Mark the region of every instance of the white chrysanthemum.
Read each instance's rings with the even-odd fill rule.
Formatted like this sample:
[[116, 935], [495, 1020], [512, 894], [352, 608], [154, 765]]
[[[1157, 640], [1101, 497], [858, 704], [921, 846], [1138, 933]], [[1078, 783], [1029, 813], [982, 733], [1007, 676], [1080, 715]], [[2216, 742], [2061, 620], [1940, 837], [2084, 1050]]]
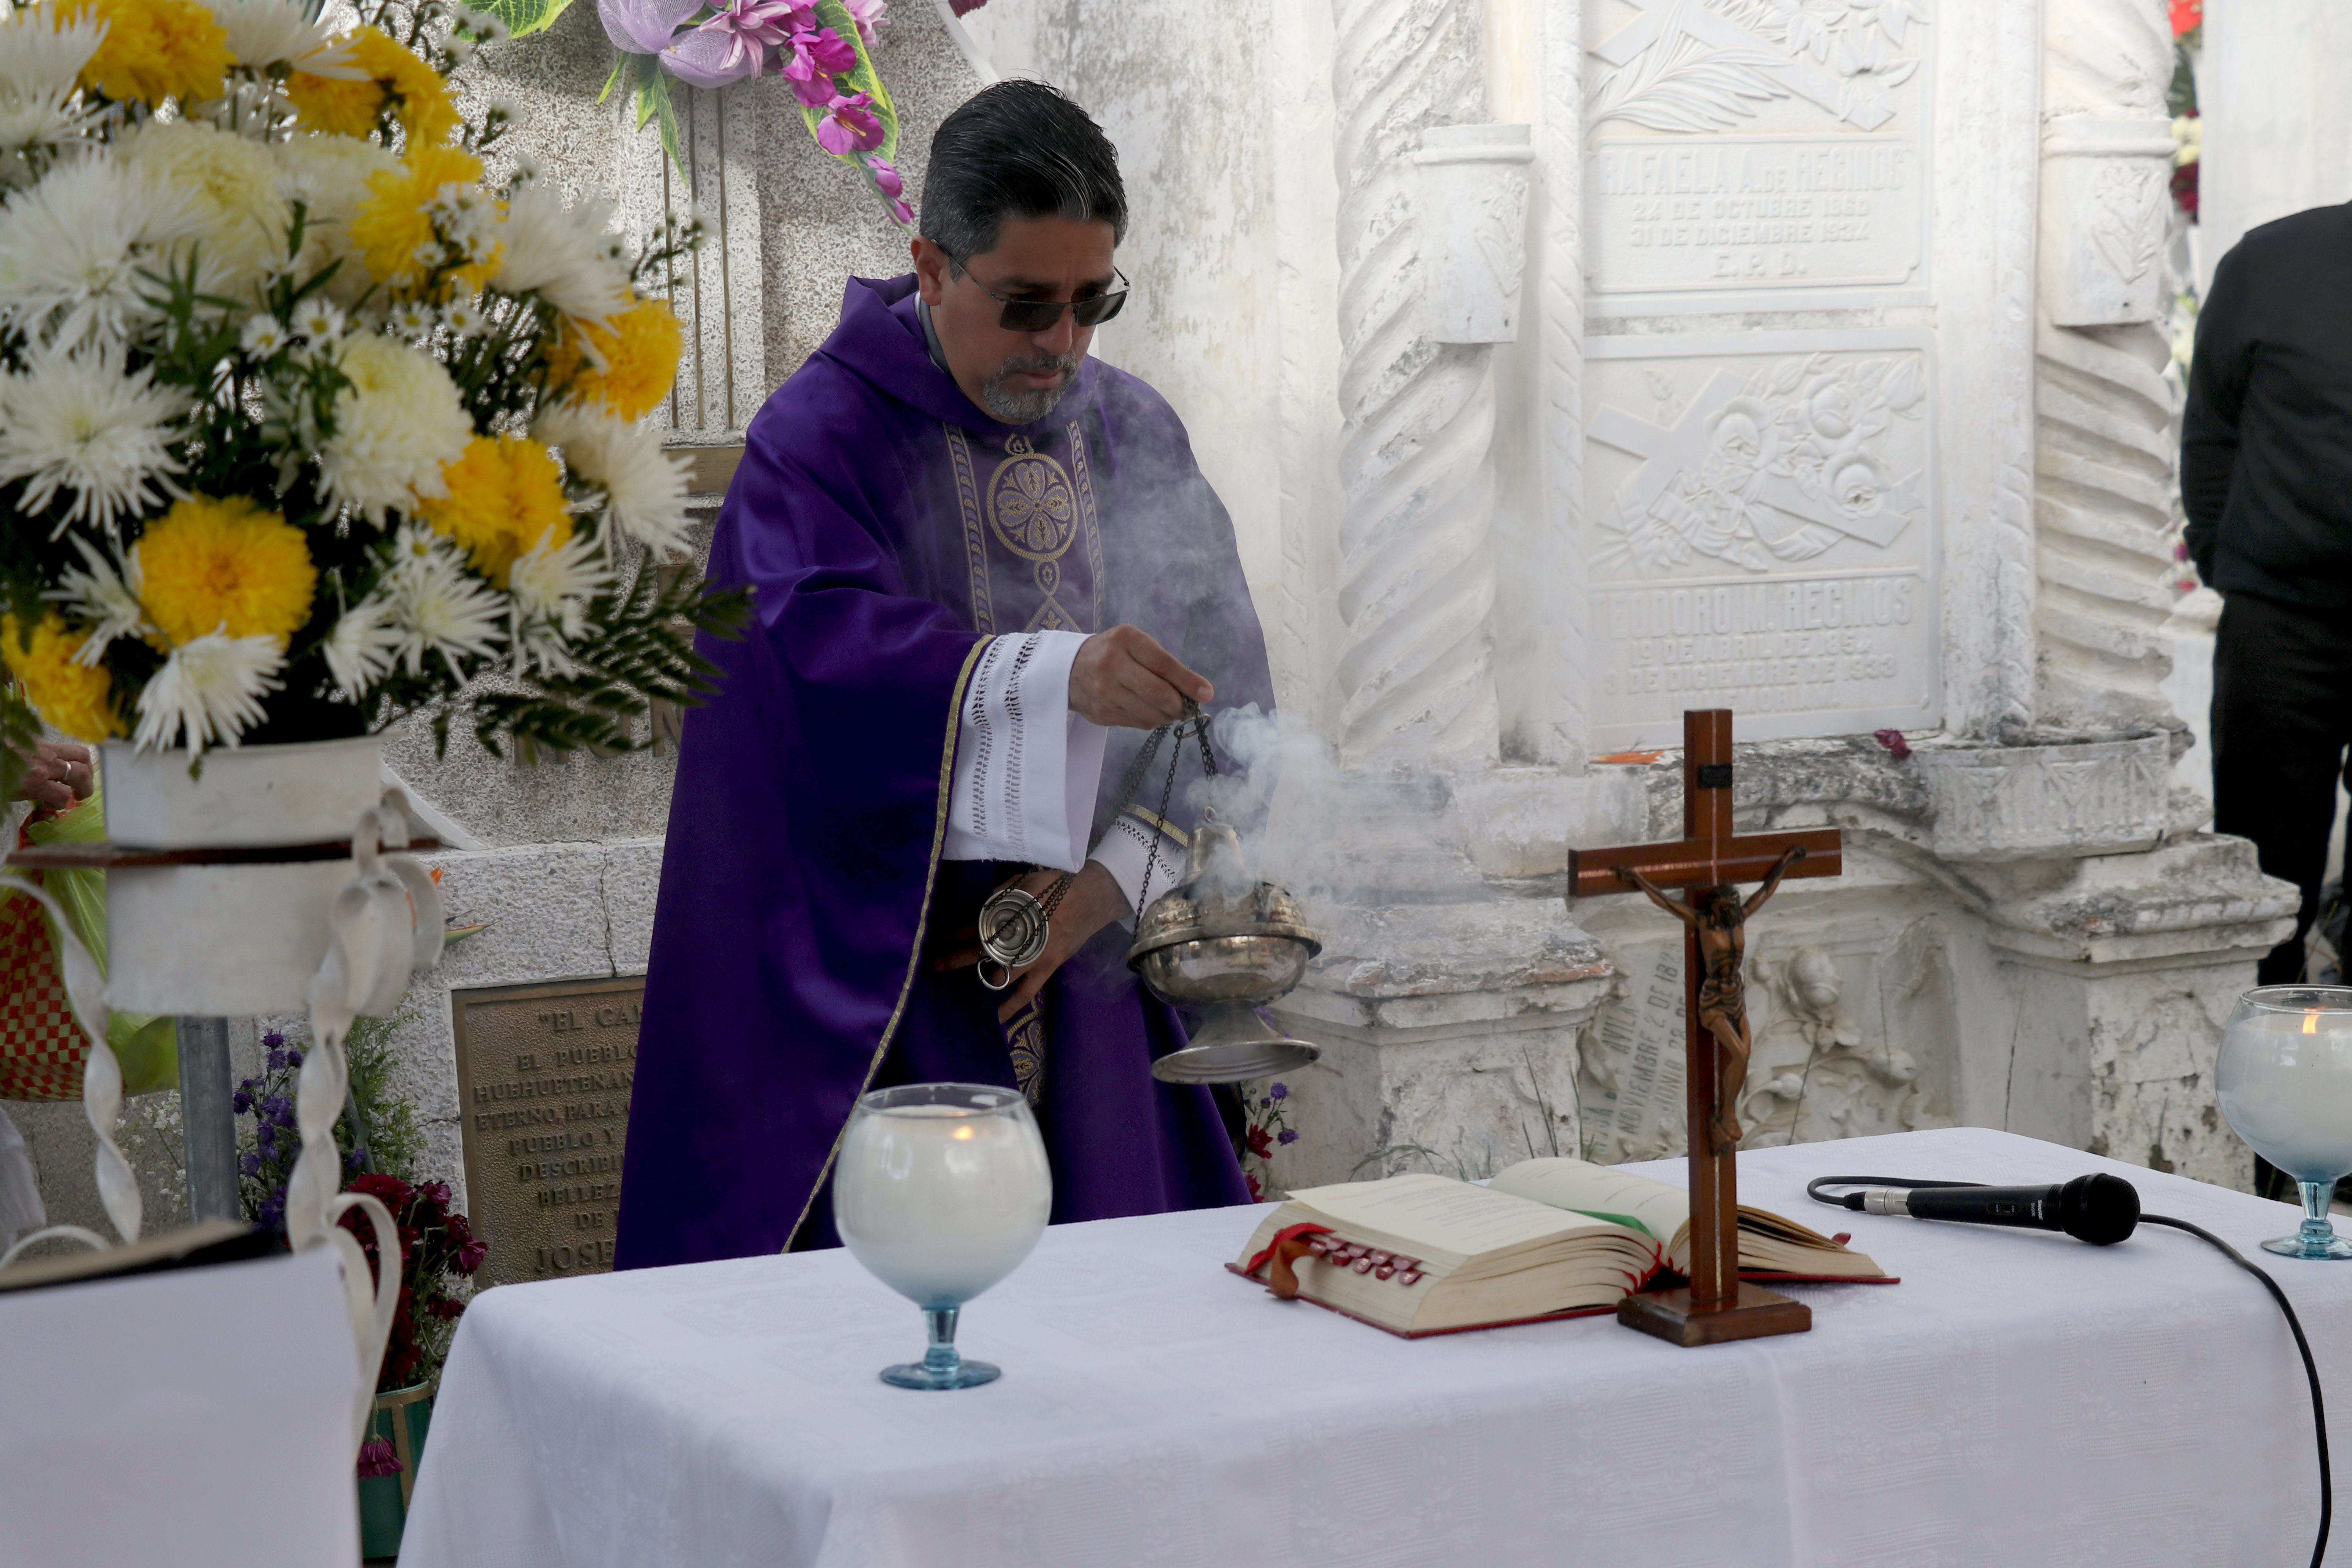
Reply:
[[305, 279], [332, 263], [341, 263], [326, 285], [326, 292], [347, 309], [373, 286], [371, 277], [349, 235], [351, 221], [370, 195], [367, 181], [375, 173], [397, 171], [399, 162], [391, 152], [369, 141], [336, 135], [298, 135], [269, 146], [270, 154], [285, 176], [285, 195], [304, 206], [305, 228], [299, 269]]
[[406, 300], [394, 305], [386, 318], [394, 331], [413, 337], [421, 337], [433, 331], [440, 323], [432, 307], [420, 300]]
[[474, 431], [455, 384], [438, 361], [396, 340], [380, 336], [352, 336], [340, 344], [339, 365], [352, 384], [338, 395], [333, 410], [334, 432], [323, 442], [320, 456], [323, 489], [380, 525], [386, 511], [447, 494], [441, 467], [461, 456]]
[[214, 126], [183, 120], [166, 122], [150, 121], [123, 137], [118, 145], [131, 168], [150, 172], [161, 182], [193, 197], [199, 226], [197, 256], [204, 289], [250, 301], [252, 289], [286, 258], [292, 211], [282, 195], [283, 176], [265, 146]]
[[439, 312], [439, 324], [459, 338], [468, 337], [481, 331], [487, 320], [479, 300], [470, 301], [451, 300]]
[[391, 625], [392, 605], [373, 596], [343, 613], [320, 647], [340, 698], [355, 702], [393, 668], [403, 644], [402, 634]]
[[556, 405], [541, 416], [532, 428], [533, 438], [559, 448], [571, 473], [604, 491], [607, 547], [615, 531], [660, 553], [683, 549], [688, 526], [688, 470], [685, 462], [662, 451], [657, 437], [635, 425], [568, 403]]
[[236, 64], [260, 74], [276, 65], [298, 66], [304, 73], [323, 78], [355, 80], [364, 79], [364, 71], [350, 60], [350, 37], [335, 37], [327, 23], [307, 19], [302, 6], [279, 0], [206, 0], [226, 34], [227, 46]]
[[235, 747], [243, 732], [263, 718], [262, 698], [283, 684], [273, 679], [284, 662], [278, 640], [265, 634], [237, 638], [217, 630], [176, 647], [139, 695], [134, 742], [142, 750], [184, 745], [196, 753], [215, 743]]
[[78, 532], [70, 540], [86, 561], [88, 570], [68, 567], [58, 578], [60, 586], [44, 596], [61, 601], [72, 616], [84, 623], [84, 640], [73, 658], [76, 663], [94, 667], [115, 637], [139, 636], [153, 630], [140, 599], [142, 582], [136, 550], [113, 563]]
[[74, 91], [79, 73], [99, 47], [106, 26], [94, 10], [84, 10], [60, 26], [53, 10], [24, 5], [0, 20], [0, 100], [24, 100], [64, 96]]
[[154, 319], [141, 268], [160, 269], [174, 247], [203, 234], [195, 195], [174, 189], [152, 173], [107, 156], [67, 159], [34, 186], [13, 193], [0, 208], [0, 320], [12, 321], [36, 336], [67, 347], [89, 338], [119, 342], [130, 325]]
[[511, 564], [509, 580], [512, 616], [513, 671], [519, 676], [533, 669], [546, 676], [567, 675], [578, 669], [568, 647], [586, 631], [589, 601], [613, 580], [593, 541], [576, 534], [557, 545], [551, 531]]
[[585, 321], [603, 321], [633, 303], [625, 253], [619, 237], [607, 231], [612, 216], [610, 203], [589, 199], [566, 208], [561, 192], [542, 179], [520, 180], [509, 197], [506, 217], [497, 233], [505, 248], [496, 284], [499, 291], [511, 295], [535, 293], [564, 315]]
[[445, 540], [416, 525], [404, 525], [395, 540], [394, 564], [382, 580], [380, 589], [387, 600], [392, 626], [398, 637], [396, 656], [411, 674], [420, 673], [425, 658], [439, 654], [453, 675], [462, 678], [459, 659], [494, 655], [506, 615], [504, 597], [467, 570], [464, 560]]
[[0, 375], [0, 482], [25, 480], [21, 507], [27, 511], [44, 511], [61, 489], [75, 497], [59, 525], [84, 520], [111, 531], [119, 515], [139, 513], [176, 490], [165, 476], [181, 470], [168, 449], [185, 405], [179, 391], [153, 386], [150, 369], [126, 374], [122, 350], [87, 349], [73, 353], [55, 349], [35, 359], [22, 374]]

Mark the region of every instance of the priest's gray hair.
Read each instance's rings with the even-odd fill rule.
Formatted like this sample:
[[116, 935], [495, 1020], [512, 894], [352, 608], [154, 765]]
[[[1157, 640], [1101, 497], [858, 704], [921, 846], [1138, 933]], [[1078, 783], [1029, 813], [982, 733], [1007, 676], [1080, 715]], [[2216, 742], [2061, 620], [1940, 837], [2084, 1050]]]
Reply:
[[960, 273], [966, 261], [994, 248], [1004, 218], [1060, 216], [1080, 222], [1108, 220], [1117, 238], [1124, 236], [1128, 212], [1115, 148], [1099, 127], [1075, 101], [1046, 83], [1016, 79], [993, 84], [973, 95], [946, 118], [933, 137], [921, 197], [919, 233], [943, 248]]

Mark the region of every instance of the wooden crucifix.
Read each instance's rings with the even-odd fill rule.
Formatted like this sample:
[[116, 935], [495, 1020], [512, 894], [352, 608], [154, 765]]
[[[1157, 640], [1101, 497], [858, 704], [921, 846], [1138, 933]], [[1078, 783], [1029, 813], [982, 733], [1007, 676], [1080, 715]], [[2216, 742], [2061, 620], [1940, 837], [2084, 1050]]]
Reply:
[[[1807, 1305], [1738, 1279], [1736, 1160], [1738, 1103], [1754, 1037], [1744, 1004], [1744, 922], [1787, 879], [1834, 876], [1841, 872], [1841, 832], [1835, 828], [1741, 836], [1733, 827], [1732, 710], [1685, 711], [1684, 773], [1685, 830], [1682, 841], [1570, 852], [1569, 898], [1643, 892], [1685, 926], [1686, 1091], [1693, 1262], [1688, 1288], [1629, 1297], [1619, 1307], [1620, 1322], [1685, 1346], [1808, 1331], [1811, 1318]], [[1743, 897], [1738, 883], [1761, 882], [1756, 893]], [[1677, 888], [1685, 891], [1679, 904], [1665, 896]]]

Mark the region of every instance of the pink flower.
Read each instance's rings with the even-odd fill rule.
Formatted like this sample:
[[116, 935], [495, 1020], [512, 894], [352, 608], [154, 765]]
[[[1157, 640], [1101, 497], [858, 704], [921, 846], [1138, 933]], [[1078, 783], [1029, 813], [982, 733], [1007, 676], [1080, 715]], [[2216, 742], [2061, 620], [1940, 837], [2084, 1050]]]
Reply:
[[1874, 738], [1898, 763], [1909, 759], [1911, 751], [1906, 739], [1899, 731], [1892, 729], [1882, 729], [1873, 732]]
[[811, 107], [824, 106], [833, 101], [836, 93], [835, 75], [856, 68], [856, 49], [830, 28], [816, 29], [812, 26], [794, 31], [790, 39], [792, 56], [781, 66], [781, 72], [791, 83], [797, 100]]
[[404, 1468], [390, 1442], [380, 1436], [371, 1436], [360, 1447], [357, 1464], [357, 1475], [362, 1478], [387, 1477], [400, 1474]]
[[716, 0], [714, 15], [697, 30], [729, 37], [730, 47], [718, 68], [722, 70], [734, 68], [747, 58], [757, 60], [764, 47], [782, 46], [791, 36], [791, 29], [801, 20], [803, 8], [792, 4], [790, 0]]
[[886, 198], [898, 199], [903, 194], [903, 180], [900, 174], [889, 161], [877, 155], [869, 155], [865, 160], [865, 163], [877, 187]]
[[914, 211], [909, 205], [902, 199], [893, 198], [887, 204], [895, 221], [902, 226], [912, 226], [915, 220]]
[[869, 50], [877, 46], [879, 30], [887, 25], [887, 0], [843, 0], [855, 24], [861, 40]]
[[820, 121], [814, 134], [824, 151], [837, 155], [879, 147], [886, 136], [878, 117], [865, 107], [872, 101], [868, 94], [862, 93], [832, 99], [827, 114]]

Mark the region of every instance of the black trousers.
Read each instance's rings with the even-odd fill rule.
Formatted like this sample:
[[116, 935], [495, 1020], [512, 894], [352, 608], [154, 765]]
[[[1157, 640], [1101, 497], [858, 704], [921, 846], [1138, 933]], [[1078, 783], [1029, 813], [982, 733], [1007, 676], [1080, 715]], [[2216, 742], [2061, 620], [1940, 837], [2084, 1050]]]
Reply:
[[2263, 871], [2297, 884], [2303, 894], [2295, 933], [2261, 962], [2259, 984], [2292, 984], [2304, 977], [2305, 941], [2317, 910], [2340, 776], [2352, 783], [2345, 754], [2352, 742], [2352, 612], [2289, 605], [2238, 593], [2226, 598], [2216, 640], [2211, 721], [2217, 832], [2245, 837], [2256, 845]]

